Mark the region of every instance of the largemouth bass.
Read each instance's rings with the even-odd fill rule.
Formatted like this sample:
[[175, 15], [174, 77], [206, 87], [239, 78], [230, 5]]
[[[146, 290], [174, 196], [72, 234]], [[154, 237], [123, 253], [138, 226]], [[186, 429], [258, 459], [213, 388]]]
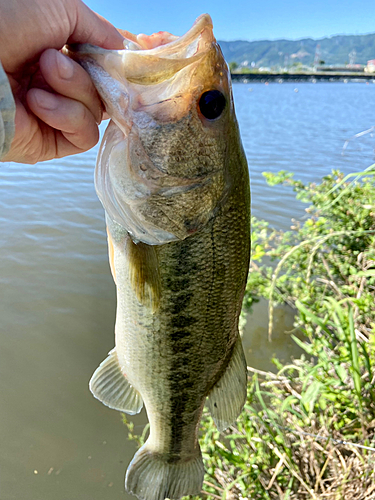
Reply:
[[161, 32], [151, 36], [126, 34], [128, 46], [124, 50], [110, 51], [87, 45], [70, 47], [68, 53], [88, 71], [112, 119], [105, 133], [98, 157], [95, 180], [97, 193], [106, 211], [110, 265], [117, 288], [117, 310], [115, 332], [115, 347], [95, 372], [90, 382], [90, 389], [95, 397], [111, 408], [131, 414], [139, 413], [144, 403], [150, 423], [150, 434], [145, 444], [135, 455], [127, 471], [125, 486], [128, 491], [145, 500], [177, 499], [184, 495], [200, 494], [204, 470], [198, 439], [198, 429], [205, 401], [219, 430], [223, 430], [233, 423], [242, 410], [246, 397], [246, 364], [238, 329], [238, 323], [249, 264], [250, 230], [250, 199], [248, 170], [235, 116], [229, 71], [213, 34], [211, 17], [203, 14], [183, 37], [177, 37]]

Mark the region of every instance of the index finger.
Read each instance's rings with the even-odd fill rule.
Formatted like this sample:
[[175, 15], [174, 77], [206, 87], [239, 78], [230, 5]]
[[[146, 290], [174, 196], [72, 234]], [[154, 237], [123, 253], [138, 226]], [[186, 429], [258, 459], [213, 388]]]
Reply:
[[53, 49], [47, 49], [42, 55], [40, 59], [40, 70], [45, 80], [53, 91], [64, 96], [78, 101], [84, 104], [90, 111], [93, 115], [97, 123], [101, 122], [103, 111], [103, 107], [95, 88], [89, 76], [83, 68], [77, 63], [68, 57]]

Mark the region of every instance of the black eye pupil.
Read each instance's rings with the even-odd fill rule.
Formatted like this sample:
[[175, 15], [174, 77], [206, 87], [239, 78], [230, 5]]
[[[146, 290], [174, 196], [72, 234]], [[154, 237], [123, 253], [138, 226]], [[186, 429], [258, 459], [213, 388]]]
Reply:
[[203, 116], [208, 119], [212, 120], [218, 118], [222, 113], [226, 105], [226, 100], [224, 96], [220, 91], [216, 90], [211, 90], [203, 93], [199, 101], [199, 108]]

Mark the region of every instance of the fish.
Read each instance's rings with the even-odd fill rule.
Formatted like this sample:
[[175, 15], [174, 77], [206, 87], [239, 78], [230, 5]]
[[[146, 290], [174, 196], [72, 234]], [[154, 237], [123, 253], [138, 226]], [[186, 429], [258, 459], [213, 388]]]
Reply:
[[235, 114], [229, 70], [213, 32], [212, 20], [207, 13], [197, 19], [191, 29], [180, 38], [166, 32], [136, 36], [124, 30], [125, 49], [112, 51], [86, 44], [66, 47], [66, 53], [81, 64], [91, 77], [111, 119], [100, 146], [95, 174], [96, 191], [105, 210], [110, 266], [117, 291], [117, 307], [115, 329], [115, 347], [94, 373], [90, 382], [90, 390], [95, 397], [109, 407], [133, 415], [145, 406], [150, 426], [149, 438], [136, 453], [126, 472], [125, 489], [143, 500], [178, 499], [182, 496], [200, 494], [205, 473], [198, 437], [201, 415], [206, 404], [218, 429], [222, 431], [235, 422], [246, 402], [247, 368], [238, 325], [249, 266], [250, 244], [250, 196], [248, 167]]

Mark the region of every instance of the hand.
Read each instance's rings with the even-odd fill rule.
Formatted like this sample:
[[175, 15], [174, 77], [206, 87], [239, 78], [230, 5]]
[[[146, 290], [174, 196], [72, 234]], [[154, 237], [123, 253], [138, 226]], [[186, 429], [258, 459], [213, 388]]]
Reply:
[[8, 76], [16, 103], [15, 135], [10, 150], [2, 160], [30, 163], [57, 158], [78, 153], [89, 149], [97, 143], [99, 137], [98, 126], [102, 118], [103, 110], [100, 100], [88, 75], [78, 64], [59, 52], [66, 43], [89, 43], [109, 49], [123, 49], [123, 38], [110, 23], [92, 11], [80, 0], [0, 0], [0, 59], [4, 69]]

